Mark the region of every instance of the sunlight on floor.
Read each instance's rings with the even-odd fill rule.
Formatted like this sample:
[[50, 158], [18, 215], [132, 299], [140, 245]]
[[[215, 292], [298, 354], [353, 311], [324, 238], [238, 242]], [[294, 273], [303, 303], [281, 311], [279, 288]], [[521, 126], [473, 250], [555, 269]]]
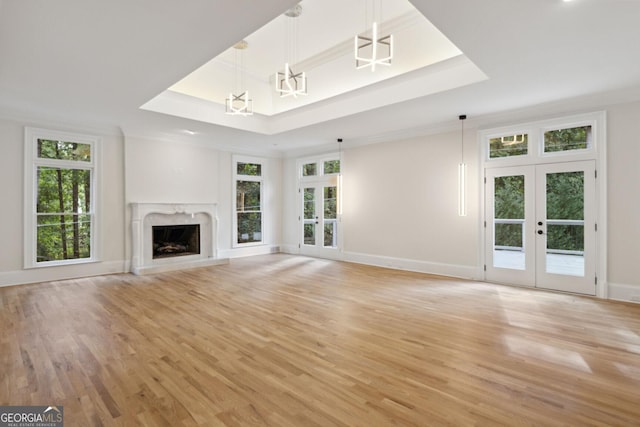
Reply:
[[589, 366], [581, 355], [574, 351], [563, 349], [546, 344], [521, 338], [516, 336], [510, 336], [508, 335], [503, 338], [509, 350], [513, 353], [523, 356], [532, 358], [578, 370], [584, 372], [593, 373]]

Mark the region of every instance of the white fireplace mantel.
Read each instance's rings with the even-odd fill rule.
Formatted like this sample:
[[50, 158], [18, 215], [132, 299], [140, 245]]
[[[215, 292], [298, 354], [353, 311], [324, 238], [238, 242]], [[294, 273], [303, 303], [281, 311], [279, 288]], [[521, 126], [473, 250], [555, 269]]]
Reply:
[[[218, 258], [217, 243], [218, 229], [217, 204], [175, 203], [131, 203], [132, 223], [132, 254], [131, 271], [135, 274], [148, 274], [180, 269], [215, 265], [229, 262]], [[153, 259], [152, 230], [153, 225], [176, 225], [179, 224], [200, 224], [200, 254], [158, 259]]]

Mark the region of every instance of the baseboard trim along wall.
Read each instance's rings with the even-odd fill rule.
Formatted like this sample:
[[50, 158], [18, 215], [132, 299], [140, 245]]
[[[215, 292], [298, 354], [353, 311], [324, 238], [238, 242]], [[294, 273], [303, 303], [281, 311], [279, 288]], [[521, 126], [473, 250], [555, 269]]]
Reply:
[[121, 261], [96, 262], [66, 266], [46, 267], [3, 272], [0, 272], [0, 287], [35, 283], [79, 278], [85, 277], [123, 273], [128, 272], [127, 262], [123, 260]]
[[259, 245], [257, 246], [252, 246], [235, 248], [218, 250], [218, 257], [230, 259], [250, 256], [271, 254], [272, 253], [278, 253], [282, 251], [279, 245]]
[[608, 282], [608, 299], [620, 301], [629, 302], [640, 303], [640, 286], [636, 285], [614, 283]]
[[407, 259], [383, 256], [349, 252], [344, 252], [343, 260], [356, 263], [402, 270], [466, 279], [477, 280], [482, 280], [482, 273], [480, 269], [475, 267], [438, 263]]

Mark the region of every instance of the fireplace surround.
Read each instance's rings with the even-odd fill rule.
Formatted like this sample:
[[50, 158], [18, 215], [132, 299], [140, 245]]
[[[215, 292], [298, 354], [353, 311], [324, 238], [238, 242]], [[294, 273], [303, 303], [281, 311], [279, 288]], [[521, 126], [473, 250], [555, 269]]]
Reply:
[[[160, 203], [131, 203], [132, 225], [132, 247], [131, 272], [140, 275], [180, 269], [216, 265], [229, 261], [217, 257], [217, 228], [218, 224], [216, 204], [198, 204], [188, 203], [182, 204]], [[154, 227], [156, 234], [161, 230], [161, 236], [170, 236], [173, 241], [183, 236], [174, 231], [181, 227], [187, 230], [197, 230], [198, 235], [190, 237], [188, 242], [166, 242], [164, 253], [159, 257], [157, 246], [154, 255]], [[185, 248], [181, 253], [168, 254], [172, 251], [179, 252], [183, 247], [192, 246], [196, 240], [198, 244], [198, 253], [194, 250]]]

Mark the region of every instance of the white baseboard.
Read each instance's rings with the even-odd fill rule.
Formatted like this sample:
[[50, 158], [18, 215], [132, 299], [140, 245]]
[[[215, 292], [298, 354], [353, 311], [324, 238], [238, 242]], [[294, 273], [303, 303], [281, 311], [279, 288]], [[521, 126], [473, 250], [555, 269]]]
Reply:
[[276, 253], [280, 253], [282, 248], [278, 245], [260, 245], [258, 246], [253, 246], [220, 250], [218, 252], [218, 257], [230, 259], [250, 256], [261, 255]]
[[290, 244], [283, 244], [281, 245], [280, 246], [280, 251], [281, 253], [290, 254], [296, 255], [300, 253], [300, 249], [299, 249], [298, 245]]
[[613, 300], [640, 303], [640, 285], [622, 284], [608, 282], [608, 289], [607, 298]]
[[0, 287], [43, 282], [71, 279], [94, 276], [123, 273], [128, 272], [126, 261], [110, 261], [108, 262], [99, 262], [64, 266], [46, 267], [3, 272], [0, 272]]
[[383, 256], [349, 252], [344, 252], [343, 257], [344, 261], [376, 266], [402, 270], [453, 277], [466, 279], [479, 280], [483, 280], [482, 271], [480, 267], [475, 267], [438, 263], [407, 259]]

